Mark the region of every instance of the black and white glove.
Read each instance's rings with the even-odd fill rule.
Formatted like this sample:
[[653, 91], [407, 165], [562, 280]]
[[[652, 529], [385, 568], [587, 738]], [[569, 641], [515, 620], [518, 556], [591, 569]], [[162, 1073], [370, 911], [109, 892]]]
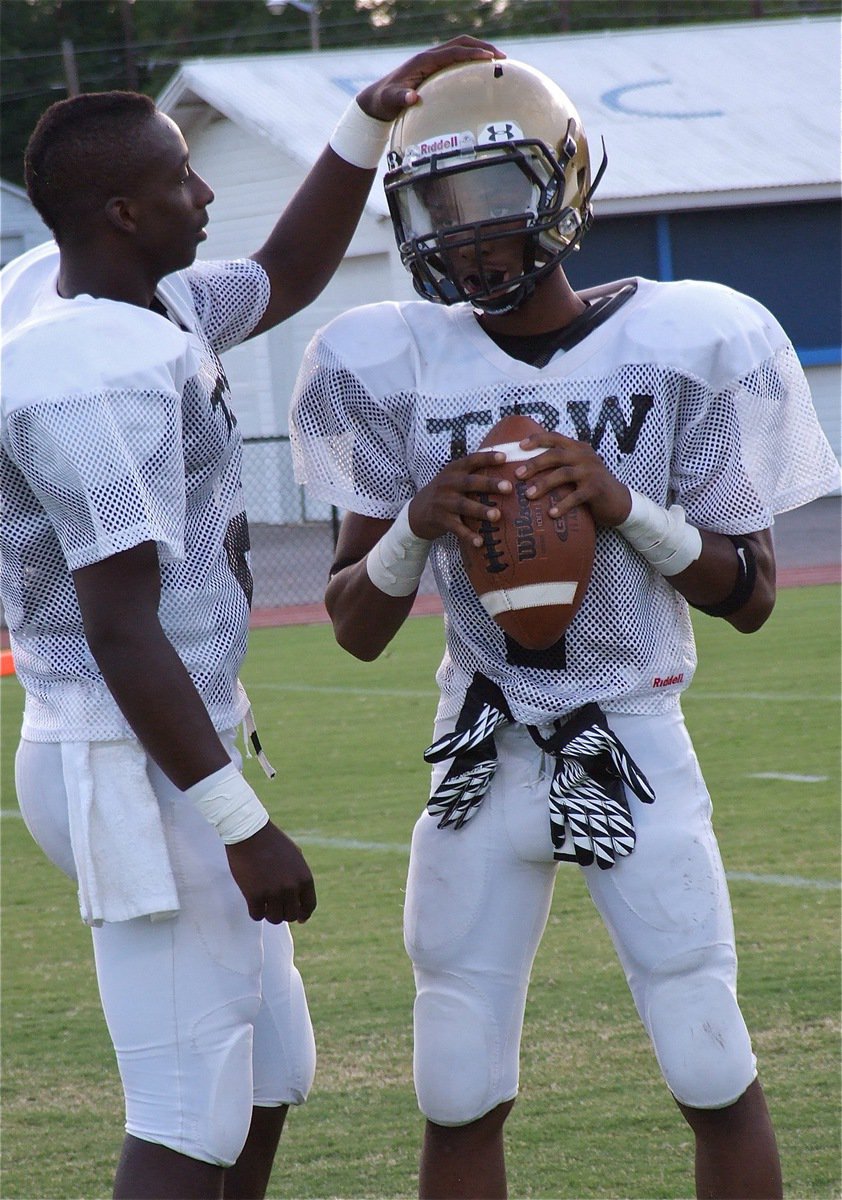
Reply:
[[[653, 803], [655, 795], [646, 778], [609, 727], [599, 705], [589, 704], [581, 708], [549, 738], [542, 738], [532, 726], [529, 731], [537, 744], [556, 758], [556, 764], [549, 794], [550, 824], [555, 860], [574, 861], [585, 867], [595, 862], [602, 869], [610, 869], [618, 858], [632, 854], [637, 839], [624, 785], [628, 786], [643, 803]], [[572, 847], [566, 842], [569, 830]]]
[[490, 680], [477, 671], [467, 692], [454, 730], [440, 738], [423, 753], [426, 763], [437, 763], [453, 757], [453, 763], [427, 804], [428, 813], [439, 818], [438, 829], [450, 826], [457, 830], [474, 815], [485, 794], [497, 768], [497, 755], [494, 734], [498, 727], [513, 720], [502, 690]]

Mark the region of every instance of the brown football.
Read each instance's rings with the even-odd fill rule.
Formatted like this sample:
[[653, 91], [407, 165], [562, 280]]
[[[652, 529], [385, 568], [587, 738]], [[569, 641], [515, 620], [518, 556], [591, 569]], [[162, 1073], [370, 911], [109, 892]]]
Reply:
[[558, 488], [537, 500], [525, 496], [526, 485], [513, 475], [518, 462], [542, 451], [525, 452], [519, 445], [520, 440], [544, 428], [527, 415], [515, 414], [504, 417], [489, 431], [478, 449], [503, 449], [507, 454], [507, 461], [492, 470], [513, 483], [513, 492], [487, 497], [502, 512], [498, 523], [483, 521], [478, 530], [483, 539], [481, 548], [462, 544], [462, 559], [469, 579], [487, 612], [512, 639], [527, 649], [542, 650], [554, 645], [566, 630], [582, 603], [591, 576], [595, 545], [595, 526], [589, 507], [580, 505], [558, 518], [550, 518], [548, 510], [568, 488]]

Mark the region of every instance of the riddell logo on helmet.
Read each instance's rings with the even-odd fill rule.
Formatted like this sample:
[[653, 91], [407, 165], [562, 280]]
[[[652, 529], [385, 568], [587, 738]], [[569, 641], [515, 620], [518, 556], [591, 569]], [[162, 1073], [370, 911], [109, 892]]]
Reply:
[[683, 672], [663, 678], [659, 677], [654, 677], [652, 685], [655, 688], [660, 688], [672, 686], [683, 682], [684, 678]]
[[474, 139], [470, 132], [466, 132], [442, 134], [420, 142], [407, 149], [407, 156], [414, 158], [419, 158], [466, 149], [474, 144]]

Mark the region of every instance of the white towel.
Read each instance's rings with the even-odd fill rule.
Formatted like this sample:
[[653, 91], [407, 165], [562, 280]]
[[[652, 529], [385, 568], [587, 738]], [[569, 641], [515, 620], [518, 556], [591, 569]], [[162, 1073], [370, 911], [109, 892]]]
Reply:
[[121, 741], [62, 743], [63, 772], [68, 799], [70, 835], [78, 879], [78, 895], [82, 920], [90, 926], [148, 916], [155, 921], [177, 916], [179, 902], [159, 806], [146, 770], [146, 754], [136, 741], [122, 740]]

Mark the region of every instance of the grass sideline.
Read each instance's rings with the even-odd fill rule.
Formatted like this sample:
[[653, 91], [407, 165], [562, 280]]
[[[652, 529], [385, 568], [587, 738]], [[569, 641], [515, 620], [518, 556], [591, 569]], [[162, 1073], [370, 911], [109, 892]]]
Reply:
[[[296, 932], [297, 957], [307, 985], [320, 1053], [316, 1081], [309, 1104], [291, 1115], [269, 1191], [271, 1197], [411, 1198], [415, 1193], [417, 1150], [421, 1125], [411, 1088], [411, 974], [402, 948], [400, 922], [409, 833], [425, 796], [426, 770], [421, 760], [435, 700], [432, 676], [443, 644], [439, 617], [410, 620], [380, 661], [361, 665], [340, 652], [325, 625], [255, 631], [244, 676], [278, 779], [267, 787], [253, 759], [246, 767], [278, 822], [298, 837], [316, 873], [320, 903], [314, 919]], [[715, 820], [731, 882], [741, 960], [740, 990], [781, 1144], [787, 1196], [799, 1200], [840, 1196], [839, 631], [839, 587], [784, 590], [770, 624], [748, 639], [713, 620], [697, 620], [701, 666], [684, 706], [715, 804]], [[521, 1096], [507, 1127], [511, 1196], [558, 1200], [606, 1197], [671, 1198], [692, 1195], [691, 1137], [663, 1086], [606, 935], [592, 911], [575, 867], [560, 871], [552, 913], [533, 975], [522, 1054]], [[2, 680], [2, 980], [3, 1138], [1, 1195], [8, 1200], [106, 1197], [122, 1135], [120, 1089], [96, 994], [89, 938], [78, 917], [73, 886], [43, 859], [14, 811], [13, 758], [20, 716], [20, 688], [12, 678]]]

